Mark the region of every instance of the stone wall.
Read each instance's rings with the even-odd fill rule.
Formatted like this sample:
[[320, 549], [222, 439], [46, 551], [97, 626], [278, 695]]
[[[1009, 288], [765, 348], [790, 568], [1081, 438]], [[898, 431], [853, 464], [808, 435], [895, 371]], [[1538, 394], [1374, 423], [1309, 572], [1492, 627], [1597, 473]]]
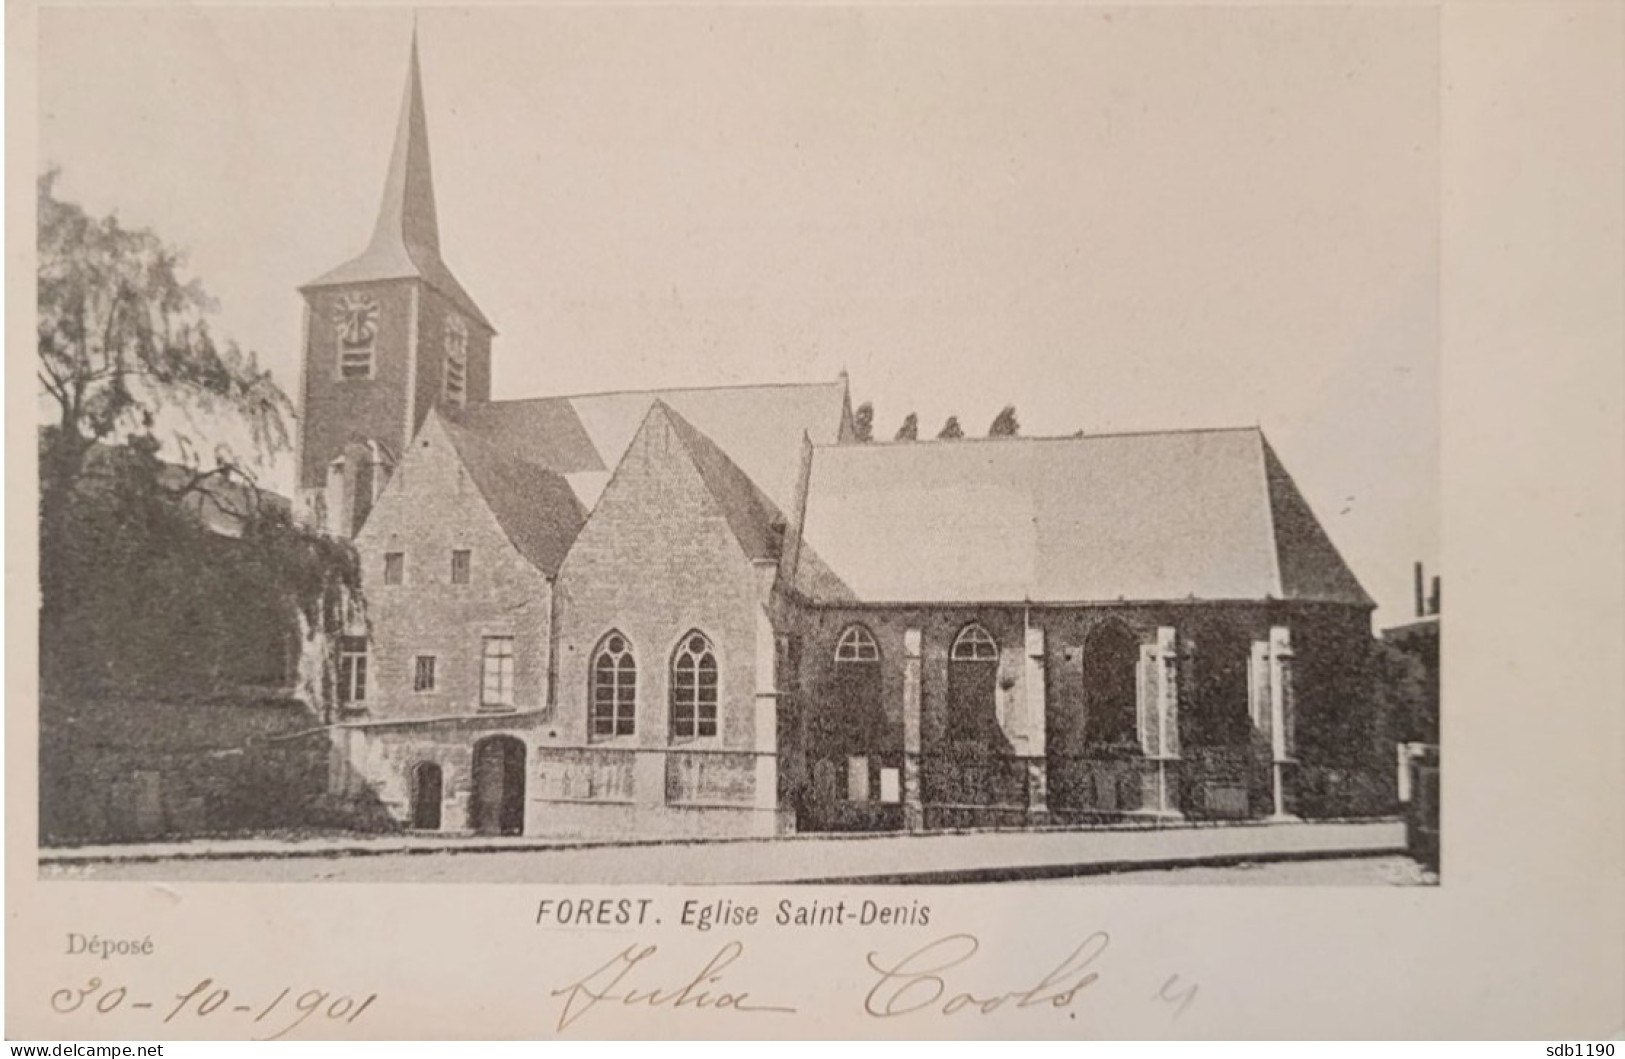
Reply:
[[334, 829], [387, 829], [393, 826], [388, 815], [357, 784], [331, 784], [333, 773], [348, 768], [333, 752], [316, 716], [303, 703], [283, 696], [177, 701], [145, 699], [47, 699], [41, 703], [40, 754], [40, 838], [43, 845]]
[[754, 719], [759, 623], [763, 618], [766, 592], [761, 574], [743, 552], [726, 519], [668, 423], [653, 416], [632, 443], [562, 566], [557, 583], [558, 644], [557, 719], [562, 738], [571, 745], [596, 743], [588, 728], [590, 671], [596, 648], [612, 630], [624, 636], [634, 655], [637, 673], [635, 734], [605, 739], [605, 745], [660, 749], [677, 744], [670, 722], [671, 661], [689, 633], [698, 629], [712, 644], [719, 667], [718, 735], [693, 741], [704, 748], [753, 751], [757, 745]]
[[[788, 829], [790, 816], [778, 807], [776, 740], [776, 635], [767, 610], [773, 568], [748, 559], [716, 498], [709, 491], [670, 422], [657, 412], [646, 419], [573, 546], [557, 578], [556, 707], [552, 738], [538, 751], [550, 764], [547, 804], [536, 817], [541, 833], [618, 835], [769, 834]], [[679, 738], [671, 719], [672, 665], [677, 651], [694, 630], [709, 641], [718, 665], [717, 735]], [[635, 726], [632, 735], [598, 735], [590, 731], [591, 669], [596, 651], [612, 631], [625, 639], [636, 662]], [[604, 770], [612, 760], [613, 782], [569, 778]]]
[[[365, 716], [376, 721], [480, 713], [484, 639], [493, 636], [513, 637], [515, 680], [513, 710], [534, 711], [547, 708], [552, 588], [546, 576], [514, 548], [467, 473], [438, 418], [428, 422], [401, 463], [355, 543], [362, 565], [370, 632], [369, 686]], [[415, 690], [416, 657], [435, 657], [435, 689]], [[452, 550], [471, 552], [469, 584], [451, 584]], [[394, 552], [403, 556], [402, 584], [385, 584], [385, 556]]]

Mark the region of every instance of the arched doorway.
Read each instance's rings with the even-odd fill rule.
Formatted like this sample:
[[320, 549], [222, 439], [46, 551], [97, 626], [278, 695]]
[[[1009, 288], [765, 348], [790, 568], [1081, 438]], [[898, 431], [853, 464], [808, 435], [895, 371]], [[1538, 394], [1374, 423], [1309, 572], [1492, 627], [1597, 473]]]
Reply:
[[472, 829], [480, 834], [515, 835], [522, 833], [524, 822], [525, 749], [521, 741], [511, 736], [495, 735], [483, 739], [475, 743], [473, 757], [473, 796], [470, 808]]
[[420, 830], [439, 830], [441, 826], [441, 810], [443, 795], [443, 774], [440, 766], [432, 762], [421, 762], [412, 769], [411, 782], [412, 803], [411, 808], [411, 827]]

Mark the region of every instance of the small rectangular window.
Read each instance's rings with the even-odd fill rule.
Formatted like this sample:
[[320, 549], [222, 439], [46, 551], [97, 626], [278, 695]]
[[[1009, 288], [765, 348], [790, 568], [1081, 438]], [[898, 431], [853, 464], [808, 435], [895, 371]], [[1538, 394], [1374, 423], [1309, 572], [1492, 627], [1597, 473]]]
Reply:
[[399, 585], [403, 583], [404, 569], [404, 552], [389, 552], [384, 554], [384, 584], [389, 585]]
[[900, 777], [900, 770], [896, 768], [880, 768], [880, 801], [887, 803], [897, 803], [901, 801]]
[[512, 636], [484, 637], [482, 657], [482, 681], [481, 704], [486, 707], [512, 707], [514, 702], [514, 644]]
[[453, 550], [451, 557], [451, 583], [457, 585], [466, 585], [470, 583], [471, 563], [471, 550]]
[[414, 692], [431, 692], [436, 690], [436, 657], [431, 655], [420, 655], [415, 658], [414, 681]]
[[339, 642], [337, 695], [341, 706], [364, 702], [366, 698], [368, 675], [368, 645], [365, 637], [342, 637]]

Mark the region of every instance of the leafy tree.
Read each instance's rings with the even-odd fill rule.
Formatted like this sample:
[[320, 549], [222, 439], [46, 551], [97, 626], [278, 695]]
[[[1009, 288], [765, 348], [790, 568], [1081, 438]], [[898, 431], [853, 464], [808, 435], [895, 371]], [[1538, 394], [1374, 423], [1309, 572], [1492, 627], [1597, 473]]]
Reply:
[[1014, 405], [1006, 405], [998, 414], [991, 424], [988, 433], [988, 437], [1013, 437], [1019, 435], [1019, 426]]
[[863, 402], [857, 408], [854, 414], [854, 430], [856, 438], [860, 442], [867, 443], [873, 440], [874, 409], [871, 402]]
[[913, 441], [918, 439], [918, 418], [916, 413], [911, 412], [904, 419], [895, 436], [894, 440], [901, 441]]
[[950, 415], [936, 437], [941, 440], [957, 440], [965, 437], [964, 432], [956, 416]]
[[288, 422], [294, 414], [291, 401], [251, 353], [244, 354], [234, 343], [217, 344], [205, 317], [214, 304], [197, 280], [183, 277], [183, 256], [148, 229], [128, 229], [114, 216], [95, 218], [55, 194], [58, 170], [50, 170], [38, 179], [38, 382], [57, 413], [40, 484], [47, 514], [79, 477], [91, 448], [130, 432], [151, 433], [159, 411], [172, 406], [188, 414], [224, 412], [245, 422], [259, 455], [272, 456], [289, 447]]
[[[315, 534], [294, 525], [287, 506], [257, 492], [250, 483], [224, 473], [193, 471], [160, 461], [155, 440], [138, 435], [124, 445], [100, 445], [90, 453], [77, 486], [63, 496], [64, 529], [41, 542], [41, 676], [47, 695], [209, 695], [242, 686], [287, 686], [294, 659], [320, 666], [320, 657], [300, 650], [315, 630], [341, 630], [351, 601], [359, 594], [360, 572], [353, 549], [344, 541]], [[320, 685], [309, 697], [326, 700]]]
[[267, 643], [279, 651], [302, 644], [301, 661], [315, 672], [313, 697], [325, 702], [332, 680], [326, 646], [360, 596], [354, 549], [295, 526], [285, 503], [262, 492], [228, 447], [216, 446], [208, 468], [196, 456], [207, 426], [181, 439], [186, 465], [164, 462], [154, 433], [160, 413], [172, 409], [194, 425], [219, 416], [245, 423], [257, 456], [268, 458], [288, 449], [292, 402], [252, 354], [215, 341], [206, 322], [213, 303], [198, 281], [183, 276], [181, 255], [150, 230], [125, 228], [115, 217], [95, 218], [55, 194], [55, 170], [38, 180], [38, 382], [55, 419], [40, 432], [41, 672], [46, 692], [107, 692], [178, 683], [201, 689], [260, 676]]

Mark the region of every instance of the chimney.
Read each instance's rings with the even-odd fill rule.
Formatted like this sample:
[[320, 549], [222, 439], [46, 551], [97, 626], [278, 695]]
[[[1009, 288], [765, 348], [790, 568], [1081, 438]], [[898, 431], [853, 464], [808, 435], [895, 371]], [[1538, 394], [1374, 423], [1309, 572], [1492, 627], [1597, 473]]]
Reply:
[[1414, 564], [1414, 589], [1415, 617], [1420, 618], [1426, 616], [1426, 602], [1424, 596], [1424, 570], [1423, 563], [1419, 561]]
[[1431, 589], [1429, 605], [1431, 614], [1437, 617], [1440, 613], [1441, 599], [1441, 581], [1440, 576], [1434, 575], [1431, 580]]

